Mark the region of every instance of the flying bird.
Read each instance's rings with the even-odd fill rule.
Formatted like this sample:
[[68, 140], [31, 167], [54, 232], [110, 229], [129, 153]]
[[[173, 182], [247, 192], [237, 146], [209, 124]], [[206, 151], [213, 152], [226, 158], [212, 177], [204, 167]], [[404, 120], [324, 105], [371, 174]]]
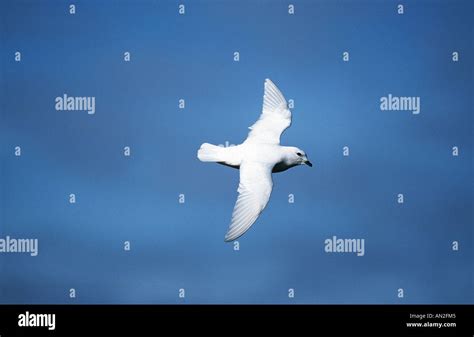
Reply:
[[291, 124], [292, 114], [282, 93], [270, 79], [266, 79], [264, 85], [263, 108], [260, 117], [251, 127], [246, 139], [242, 144], [230, 147], [217, 146], [207, 143], [203, 143], [197, 153], [198, 159], [204, 162], [214, 162], [240, 170], [240, 180], [238, 188], [238, 197], [232, 215], [231, 222], [224, 240], [228, 242], [238, 239], [253, 225], [268, 203], [273, 188], [272, 173], [282, 172], [292, 167], [305, 164], [311, 167], [312, 165], [304, 151], [296, 147], [280, 146], [280, 138], [282, 134]]

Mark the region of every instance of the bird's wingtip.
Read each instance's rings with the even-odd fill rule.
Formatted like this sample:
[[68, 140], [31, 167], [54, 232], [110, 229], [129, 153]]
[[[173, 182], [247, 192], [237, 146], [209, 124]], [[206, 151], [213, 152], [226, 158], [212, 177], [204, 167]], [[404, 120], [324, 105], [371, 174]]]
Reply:
[[235, 236], [230, 236], [229, 233], [227, 233], [224, 238], [224, 242], [231, 242], [237, 239]]

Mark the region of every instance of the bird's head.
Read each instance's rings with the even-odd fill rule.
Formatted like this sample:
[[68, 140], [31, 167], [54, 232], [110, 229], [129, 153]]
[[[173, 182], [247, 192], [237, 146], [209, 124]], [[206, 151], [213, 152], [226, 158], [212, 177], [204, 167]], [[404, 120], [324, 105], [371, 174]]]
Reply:
[[296, 165], [301, 165], [305, 164], [311, 167], [312, 167], [312, 163], [309, 160], [305, 152], [298, 148], [294, 147], [290, 149], [292, 150], [291, 156], [293, 161]]

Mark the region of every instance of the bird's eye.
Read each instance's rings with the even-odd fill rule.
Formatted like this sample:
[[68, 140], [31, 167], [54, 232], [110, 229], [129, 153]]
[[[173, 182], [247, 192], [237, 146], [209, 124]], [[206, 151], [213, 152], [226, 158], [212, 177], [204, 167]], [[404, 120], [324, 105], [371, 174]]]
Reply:
[[299, 152], [295, 153], [299, 156], [301, 156], [303, 155]]

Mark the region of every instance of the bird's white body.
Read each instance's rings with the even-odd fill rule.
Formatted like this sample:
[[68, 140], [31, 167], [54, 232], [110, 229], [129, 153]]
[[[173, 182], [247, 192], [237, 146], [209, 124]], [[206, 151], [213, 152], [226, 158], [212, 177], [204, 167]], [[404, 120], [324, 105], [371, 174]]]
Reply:
[[[217, 156], [216, 160], [204, 160], [200, 158], [203, 161], [211, 161], [231, 167], [239, 169], [242, 162], [247, 161], [257, 162], [263, 165], [270, 164], [273, 173], [281, 172], [299, 164], [294, 162], [293, 158], [293, 154], [296, 148], [283, 146], [272, 144], [246, 143], [235, 146], [227, 147], [220, 147], [217, 149], [210, 150], [215, 152]], [[208, 147], [215, 147], [215, 145], [204, 143], [201, 147], [200, 151]]]
[[239, 194], [232, 216], [231, 224], [225, 238], [226, 241], [233, 241], [245, 233], [256, 220], [267, 204], [271, 194], [273, 184], [271, 174], [284, 171], [294, 166], [304, 164], [312, 166], [303, 151], [295, 147], [280, 146], [280, 137], [284, 130], [291, 125], [291, 113], [283, 96], [276, 86], [268, 78], [265, 82], [265, 89], [263, 111], [258, 121], [251, 128], [247, 139], [240, 145], [225, 148], [207, 143], [202, 144], [198, 152], [198, 157], [201, 161], [218, 163], [235, 168], [240, 169], [240, 181], [238, 190]]

